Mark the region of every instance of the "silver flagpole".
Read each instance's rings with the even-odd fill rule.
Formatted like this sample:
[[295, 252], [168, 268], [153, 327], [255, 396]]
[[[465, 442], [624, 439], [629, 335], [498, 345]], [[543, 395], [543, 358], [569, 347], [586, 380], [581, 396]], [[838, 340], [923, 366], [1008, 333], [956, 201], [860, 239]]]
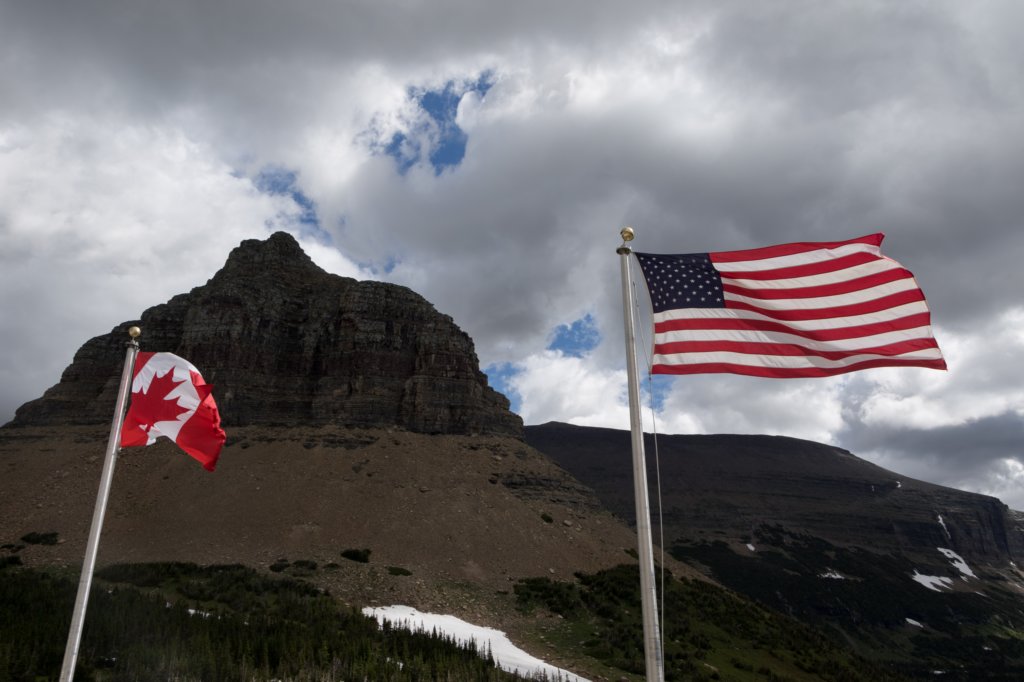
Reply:
[[620, 256], [622, 283], [632, 446], [633, 470], [642, 604], [646, 678], [647, 682], [664, 682], [664, 670], [661, 641], [658, 621], [656, 588], [646, 470], [635, 343], [634, 301], [630, 273], [630, 258], [632, 251], [625, 243], [634, 240], [633, 228], [625, 227], [620, 232], [624, 243], [616, 251]]
[[142, 331], [133, 325], [128, 332], [132, 339], [126, 344], [127, 349], [103, 470], [83, 565], [60, 677], [60, 682], [69, 682], [73, 679], [84, 622], [85, 613], [89, 595], [102, 527], [119, 447], [123, 420], [132, 379], [134, 364], [139, 348], [136, 339]]

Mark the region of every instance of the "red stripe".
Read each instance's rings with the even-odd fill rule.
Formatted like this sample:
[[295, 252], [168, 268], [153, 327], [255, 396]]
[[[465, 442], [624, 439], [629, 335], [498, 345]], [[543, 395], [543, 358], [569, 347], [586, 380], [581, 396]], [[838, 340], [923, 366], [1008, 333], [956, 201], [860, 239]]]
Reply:
[[745, 250], [724, 252], [711, 252], [709, 255], [713, 263], [721, 263], [758, 260], [821, 250], [834, 249], [845, 245], [858, 243], [876, 246], [880, 246], [885, 236], [881, 232], [845, 241], [827, 242], [800, 242]]
[[820, 341], [830, 341], [860, 337], [926, 326], [930, 324], [930, 312], [917, 313], [893, 320], [862, 325], [830, 329], [812, 330], [795, 329], [784, 324], [770, 321], [742, 318], [699, 318], [666, 320], [655, 324], [655, 334], [658, 335], [674, 331], [709, 330], [736, 330], [786, 333]]
[[829, 273], [884, 259], [872, 253], [859, 252], [836, 258], [819, 262], [780, 268], [761, 270], [749, 272], [739, 271], [726, 271], [716, 267], [722, 277], [755, 280], [767, 280], [811, 276]]
[[663, 356], [713, 352], [731, 352], [754, 355], [798, 357], [818, 357], [829, 360], [842, 360], [859, 355], [881, 355], [894, 357], [915, 351], [938, 347], [933, 338], [923, 338], [904, 341], [888, 345], [868, 348], [845, 350], [824, 351], [793, 344], [745, 342], [727, 340], [709, 341], [680, 341], [654, 345], [655, 354]]
[[156, 353], [152, 352], [140, 351], [136, 355], [133, 371], [133, 381], [137, 377], [141, 370]]
[[726, 309], [734, 309], [751, 311], [779, 320], [815, 320], [864, 315], [879, 312], [894, 307], [917, 301], [924, 301], [924, 296], [920, 289], [914, 289], [893, 294], [878, 299], [850, 305], [816, 309], [781, 310], [775, 310], [759, 307], [745, 302], [726, 300]]
[[904, 360], [893, 358], [885, 358], [866, 361], [836, 368], [777, 368], [762, 366], [751, 366], [728, 363], [709, 363], [685, 365], [669, 365], [657, 364], [652, 367], [651, 374], [670, 374], [675, 375], [709, 373], [729, 373], [770, 378], [811, 378], [833, 376], [854, 371], [878, 367], [895, 366], [912, 366], [946, 370], [946, 363], [943, 359], [920, 360]]
[[728, 283], [723, 283], [723, 291], [729, 293], [767, 300], [810, 298], [841, 295], [866, 289], [892, 282], [913, 277], [909, 271], [903, 268], [898, 268], [840, 282], [807, 287], [801, 287], [786, 289], [755, 289]]

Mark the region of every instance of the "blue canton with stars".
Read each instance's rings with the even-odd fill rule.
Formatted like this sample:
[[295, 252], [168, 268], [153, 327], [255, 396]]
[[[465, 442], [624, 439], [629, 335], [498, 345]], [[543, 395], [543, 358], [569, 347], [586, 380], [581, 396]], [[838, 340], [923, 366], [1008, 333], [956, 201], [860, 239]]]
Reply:
[[655, 313], [678, 308], [725, 308], [721, 276], [713, 265], [708, 253], [665, 255], [635, 253], [642, 269], [651, 298], [652, 306]]

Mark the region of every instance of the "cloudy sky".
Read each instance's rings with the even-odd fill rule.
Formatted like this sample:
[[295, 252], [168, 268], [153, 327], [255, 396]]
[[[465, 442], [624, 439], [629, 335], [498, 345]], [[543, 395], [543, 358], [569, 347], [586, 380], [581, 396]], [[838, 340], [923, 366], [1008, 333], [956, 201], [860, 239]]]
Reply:
[[618, 247], [623, 224], [637, 229], [636, 250], [668, 253], [749, 248], [788, 241], [838, 240], [883, 231], [884, 252], [914, 271], [931, 304], [935, 332], [951, 370], [877, 369], [830, 379], [772, 381], [721, 374], [653, 381], [660, 433], [777, 433], [837, 444], [902, 474], [994, 495], [1024, 510], [1024, 190], [1024, 3], [947, 0], [725, 2], [384, 0], [0, 1], [0, 422], [58, 380], [80, 343], [208, 279], [241, 240], [289, 230], [322, 267], [338, 274], [401, 283], [417, 290], [473, 336], [483, 368], [529, 424], [554, 420], [628, 428]]

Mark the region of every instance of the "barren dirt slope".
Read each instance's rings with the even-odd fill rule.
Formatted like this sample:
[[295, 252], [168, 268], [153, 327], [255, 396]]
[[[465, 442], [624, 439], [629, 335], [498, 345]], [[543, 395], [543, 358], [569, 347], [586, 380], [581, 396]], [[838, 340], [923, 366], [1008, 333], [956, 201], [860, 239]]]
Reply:
[[[626, 553], [636, 547], [635, 535], [625, 524], [602, 509], [593, 493], [523, 441], [507, 437], [427, 435], [397, 430], [357, 430], [332, 427], [287, 429], [233, 428], [216, 472], [209, 473], [169, 443], [123, 450], [118, 460], [97, 563], [184, 561], [200, 563], [239, 563], [265, 568], [287, 561], [292, 572], [296, 561], [317, 562], [310, 577], [354, 604], [404, 603], [493, 621], [494, 614], [474, 613], [473, 596], [508, 591], [518, 578], [540, 576], [571, 580], [575, 571], [591, 572], [634, 560]], [[0, 429], [0, 543], [18, 545], [27, 533], [58, 533], [58, 545], [28, 545], [19, 553], [25, 563], [78, 565], [82, 561], [106, 446], [106, 429], [94, 427]], [[370, 561], [364, 565], [340, 557], [345, 549], [371, 549]], [[686, 571], [672, 562], [677, 574]]]

